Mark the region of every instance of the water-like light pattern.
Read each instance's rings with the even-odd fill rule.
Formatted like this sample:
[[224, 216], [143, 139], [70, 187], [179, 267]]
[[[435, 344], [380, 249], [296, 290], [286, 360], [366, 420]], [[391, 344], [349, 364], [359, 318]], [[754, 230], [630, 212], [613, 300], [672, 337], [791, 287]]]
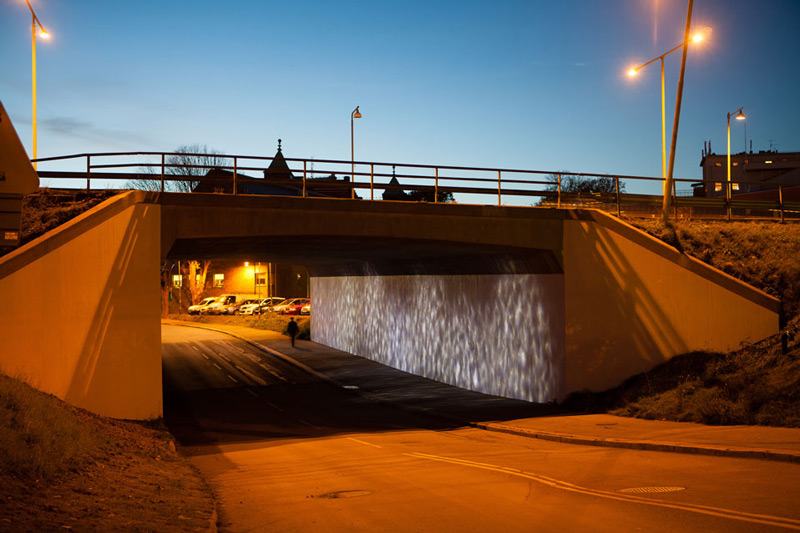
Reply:
[[564, 282], [562, 274], [518, 274], [514, 275], [393, 276], [314, 277], [311, 281], [311, 292], [314, 305], [312, 336], [314, 341], [412, 373], [472, 390], [512, 398], [541, 402], [563, 398], [565, 377], [564, 348]]

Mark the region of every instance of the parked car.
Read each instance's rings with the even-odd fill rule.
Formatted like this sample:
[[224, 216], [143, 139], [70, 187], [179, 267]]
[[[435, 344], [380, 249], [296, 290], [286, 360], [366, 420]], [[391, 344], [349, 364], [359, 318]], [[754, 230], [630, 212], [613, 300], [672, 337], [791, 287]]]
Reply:
[[283, 314], [283, 310], [289, 305], [290, 305], [300, 298], [289, 298], [291, 299], [286, 299], [278, 304], [273, 306], [272, 312], [279, 314]]
[[197, 304], [188, 307], [188, 313], [191, 315], [200, 314], [208, 305], [215, 301], [216, 297], [210, 297], [204, 299]]
[[238, 313], [242, 315], [250, 315], [254, 314], [255, 309], [257, 309], [260, 304], [264, 300], [252, 299], [247, 299], [249, 300], [244, 300], [238, 308]]
[[235, 314], [238, 310], [237, 300], [242, 301], [235, 295], [229, 294], [225, 294], [218, 297], [210, 304], [205, 307], [200, 313], [213, 315], [228, 314]]
[[287, 300], [282, 297], [270, 297], [262, 300], [262, 303], [259, 304], [259, 308], [257, 312], [261, 313], [273, 311], [274, 307]]
[[310, 303], [310, 299], [304, 298], [300, 298], [294, 300], [287, 305], [282, 307], [280, 314], [287, 315], [299, 315], [302, 308], [306, 305]]
[[303, 306], [300, 310], [300, 314], [303, 315], [310, 315], [311, 313], [311, 303], [309, 300], [309, 303]]

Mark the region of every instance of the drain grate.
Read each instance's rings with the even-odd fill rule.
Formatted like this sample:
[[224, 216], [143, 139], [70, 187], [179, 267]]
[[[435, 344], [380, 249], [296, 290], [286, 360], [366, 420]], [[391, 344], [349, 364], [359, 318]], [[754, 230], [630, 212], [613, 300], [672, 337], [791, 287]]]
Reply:
[[685, 487], [638, 487], [634, 488], [619, 489], [619, 492], [628, 493], [660, 493], [681, 491], [686, 490]]

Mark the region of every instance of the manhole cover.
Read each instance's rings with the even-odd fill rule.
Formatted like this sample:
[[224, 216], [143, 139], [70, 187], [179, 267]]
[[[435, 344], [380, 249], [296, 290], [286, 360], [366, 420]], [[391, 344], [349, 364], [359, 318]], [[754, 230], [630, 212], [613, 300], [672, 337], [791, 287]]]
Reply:
[[331, 499], [348, 498], [359, 497], [368, 495], [372, 494], [372, 491], [362, 490], [346, 490], [342, 491], [337, 491], [321, 494], [314, 496], [310, 496], [313, 498], [324, 498]]
[[685, 487], [638, 487], [634, 488], [619, 489], [619, 492], [628, 493], [661, 493], [670, 492], [681, 491], [685, 490]]

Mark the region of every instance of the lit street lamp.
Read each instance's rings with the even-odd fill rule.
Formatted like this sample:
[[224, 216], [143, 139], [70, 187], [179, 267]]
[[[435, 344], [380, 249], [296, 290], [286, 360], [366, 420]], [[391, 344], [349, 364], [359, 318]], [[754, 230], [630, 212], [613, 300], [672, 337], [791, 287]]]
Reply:
[[[38, 24], [41, 38], [45, 39], [49, 38], [49, 35], [41, 23], [33, 10], [29, 0], [25, 0], [30, 10], [32, 17], [32, 107], [33, 111], [32, 124], [33, 137], [32, 154], [32, 159], [37, 159], [37, 116], [36, 93], [36, 28]], [[33, 164], [35, 170], [38, 167], [35, 161]]]
[[742, 121], [746, 118], [743, 113], [743, 109], [741, 106], [739, 109], [731, 113], [727, 113], [727, 184], [726, 189], [727, 211], [727, 217], [729, 221], [731, 217], [731, 209], [730, 204], [732, 192], [731, 189], [731, 161], [730, 138], [730, 120], [731, 116], [735, 115], [735, 119]]
[[[351, 184], [355, 185], [354, 184], [355, 180], [354, 171], [354, 118], [363, 118], [359, 110], [359, 106], [357, 106], [351, 114]], [[355, 190], [352, 186], [351, 191], [351, 197], [354, 198], [355, 196]]]
[[628, 75], [632, 77], [637, 75], [639, 70], [660, 59], [661, 73], [661, 118], [662, 126], [661, 130], [662, 134], [662, 167], [663, 193], [665, 198], [670, 194], [667, 176], [666, 143], [665, 106], [665, 86], [664, 63], [664, 58], [668, 55], [684, 47], [690, 42], [699, 42], [703, 40], [703, 33], [697, 33], [690, 39], [680, 44], [663, 54], [639, 66], [628, 71]]

